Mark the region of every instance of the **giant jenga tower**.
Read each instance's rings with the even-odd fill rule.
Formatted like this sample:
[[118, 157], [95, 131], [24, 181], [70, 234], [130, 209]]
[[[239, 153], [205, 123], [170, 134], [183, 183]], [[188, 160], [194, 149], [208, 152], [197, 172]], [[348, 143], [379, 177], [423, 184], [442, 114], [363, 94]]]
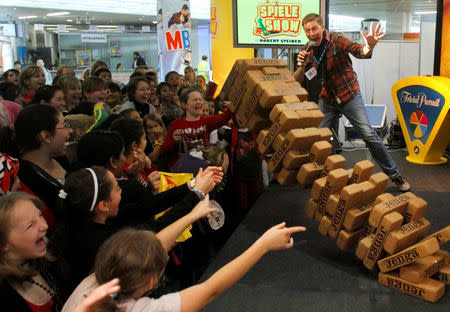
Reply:
[[336, 240], [337, 245], [342, 251], [356, 246], [355, 254], [369, 270], [379, 269], [379, 283], [385, 286], [430, 302], [438, 301], [444, 294], [444, 286], [449, 284], [450, 265], [448, 253], [439, 247], [450, 240], [450, 226], [424, 238], [430, 227], [430, 222], [424, 218], [427, 202], [410, 192], [395, 196], [384, 192], [389, 179], [384, 173], [373, 173], [374, 164], [367, 160], [359, 161], [352, 169], [345, 169], [346, 159], [340, 155], [331, 155], [330, 139], [332, 134], [328, 128], [317, 128], [324, 116], [315, 103], [307, 101], [307, 93], [293, 77], [282, 60], [257, 58], [236, 61], [219, 95], [223, 99], [231, 101], [231, 109], [245, 126], [259, 133], [257, 140], [259, 150], [264, 155], [271, 155], [267, 168], [277, 174], [277, 180], [282, 185], [298, 183], [303, 189], [312, 187], [311, 198], [306, 207], [306, 214], [318, 222], [319, 233]]

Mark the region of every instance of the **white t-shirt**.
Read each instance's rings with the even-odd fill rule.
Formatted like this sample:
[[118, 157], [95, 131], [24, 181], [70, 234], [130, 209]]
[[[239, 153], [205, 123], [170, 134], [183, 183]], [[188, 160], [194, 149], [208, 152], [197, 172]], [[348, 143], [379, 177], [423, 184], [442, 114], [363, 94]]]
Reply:
[[[129, 299], [121, 302], [118, 306], [125, 308], [126, 312], [180, 312], [180, 296], [178, 292], [165, 295], [157, 299], [155, 299], [144, 297], [137, 300]], [[95, 278], [95, 274], [91, 274], [81, 282], [71, 295], [63, 307], [62, 312], [72, 312], [84, 299], [93, 289], [99, 286]]]

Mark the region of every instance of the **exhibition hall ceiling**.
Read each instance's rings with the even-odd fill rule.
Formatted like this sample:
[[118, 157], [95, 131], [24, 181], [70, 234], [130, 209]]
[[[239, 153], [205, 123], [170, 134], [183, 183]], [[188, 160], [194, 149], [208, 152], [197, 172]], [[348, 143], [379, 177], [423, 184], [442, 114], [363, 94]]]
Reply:
[[[23, 21], [30, 23], [53, 24], [84, 25], [88, 24], [103, 25], [149, 25], [156, 21], [156, 0], [145, 0], [146, 5], [152, 7], [136, 9], [137, 3], [144, 3], [143, 0], [97, 0], [80, 9], [85, 3], [65, 0], [30, 1], [26, 0], [2, 0], [0, 7], [0, 23]], [[391, 12], [406, 12], [410, 13], [436, 11], [436, 0], [360, 0], [356, 1], [350, 0], [329, 0], [331, 14], [343, 15], [356, 17], [385, 19], [387, 14]], [[195, 19], [208, 19], [209, 9], [205, 4], [209, 0], [191, 0], [191, 16]], [[63, 16], [46, 16], [49, 13], [65, 10], [70, 13]], [[92, 11], [88, 11], [90, 5], [96, 3], [101, 4], [102, 1], [111, 5], [97, 5], [91, 7]], [[115, 7], [113, 3], [121, 3], [121, 9]], [[52, 9], [56, 4], [65, 9]], [[33, 8], [32, 5], [41, 6], [41, 8]], [[102, 8], [108, 13], [99, 12]], [[23, 19], [18, 17], [31, 17]], [[62, 5], [67, 1], [67, 6]], [[23, 7], [19, 7], [22, 3]]]

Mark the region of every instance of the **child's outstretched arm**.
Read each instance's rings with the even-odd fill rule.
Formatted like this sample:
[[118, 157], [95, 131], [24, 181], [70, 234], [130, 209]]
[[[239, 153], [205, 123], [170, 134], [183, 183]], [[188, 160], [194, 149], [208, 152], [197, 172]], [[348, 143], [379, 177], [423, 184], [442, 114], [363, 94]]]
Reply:
[[219, 270], [203, 283], [185, 289], [180, 292], [181, 302], [181, 312], [191, 312], [198, 311], [238, 281], [268, 251], [286, 249], [293, 247], [293, 241], [292, 234], [298, 232], [305, 231], [306, 228], [302, 226], [287, 228], [284, 222], [269, 229], [248, 249], [242, 254]]
[[[156, 236], [159, 240], [165, 251], [168, 252], [173, 246], [176, 240], [183, 232], [189, 225], [215, 211], [213, 208], [210, 208], [209, 199], [209, 194], [207, 194], [204, 200], [202, 200], [193, 208], [191, 212], [184, 216], [179, 219], [170, 225], [166, 227], [156, 234]], [[212, 172], [208, 174], [212, 176]]]

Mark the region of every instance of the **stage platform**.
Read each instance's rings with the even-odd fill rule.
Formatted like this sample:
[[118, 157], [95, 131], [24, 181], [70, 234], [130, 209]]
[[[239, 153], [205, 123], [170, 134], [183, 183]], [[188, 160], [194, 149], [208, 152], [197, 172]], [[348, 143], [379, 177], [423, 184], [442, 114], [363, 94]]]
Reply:
[[[354, 249], [342, 252], [331, 238], [322, 236], [318, 231], [318, 223], [305, 216], [305, 207], [310, 197], [310, 190], [300, 190], [298, 186], [285, 187], [278, 185], [270, 185], [212, 262], [203, 276], [203, 280], [245, 250], [268, 228], [283, 221], [287, 222], [288, 226], [302, 225], [307, 227], [309, 231], [294, 235], [295, 243], [292, 249], [284, 251], [275, 251], [264, 256], [246, 276], [230, 289], [206, 307], [203, 311], [226, 312], [248, 311], [269, 312], [281, 311], [286, 312], [296, 311], [383, 312], [392, 311], [425, 312], [450, 312], [450, 287], [447, 285], [445, 296], [437, 303], [429, 303], [387, 288], [377, 283], [377, 273], [368, 271], [354, 255]], [[416, 165], [407, 162], [404, 157], [408, 154], [403, 149], [391, 152], [401, 171], [411, 185], [411, 191], [427, 201], [429, 205], [425, 216], [431, 223], [430, 234], [450, 224], [450, 164], [431, 166]], [[366, 148], [353, 151], [345, 151], [341, 154], [347, 159], [347, 168], [353, 167], [354, 163], [363, 159], [372, 160]], [[395, 195], [401, 194], [388, 184], [388, 191]], [[442, 248], [450, 252], [450, 247], [448, 243]], [[376, 172], [381, 170], [376, 166]]]

